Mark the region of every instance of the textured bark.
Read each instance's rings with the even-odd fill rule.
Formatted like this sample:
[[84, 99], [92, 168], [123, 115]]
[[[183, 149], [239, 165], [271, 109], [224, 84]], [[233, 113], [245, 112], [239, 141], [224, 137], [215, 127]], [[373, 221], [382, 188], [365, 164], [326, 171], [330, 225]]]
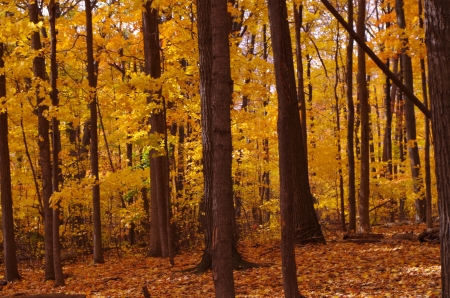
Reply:
[[272, 41], [276, 82], [276, 87], [278, 95], [278, 123], [277, 127], [279, 150], [280, 192], [281, 232], [282, 271], [285, 296], [289, 298], [296, 297], [301, 297], [298, 288], [296, 266], [295, 261], [294, 238], [295, 233], [293, 212], [295, 200], [300, 194], [305, 197], [309, 195], [309, 189], [301, 188], [296, 178], [300, 177], [298, 159], [298, 148], [303, 148], [303, 142], [301, 130], [297, 131], [300, 126], [296, 88], [290, 35], [287, 19], [287, 10], [285, 0], [268, 0], [270, 26]]
[[[369, 204], [370, 189], [369, 186], [370, 175], [369, 146], [369, 141], [370, 133], [369, 120], [370, 108], [368, 100], [366, 77], [366, 59], [364, 50], [358, 45], [358, 74], [357, 78], [358, 88], [358, 100], [360, 104], [361, 130], [361, 158], [360, 179], [359, 202], [359, 231], [365, 233], [370, 233]], [[357, 34], [360, 38], [364, 38], [365, 34], [365, 19], [366, 11], [365, 7], [366, 3], [365, 0], [358, 0]]]
[[[8, 138], [8, 121], [7, 123], [8, 114], [6, 110], [0, 113], [0, 191], [1, 197], [2, 219], [3, 245], [3, 249], [4, 255], [3, 259], [5, 263], [5, 274], [4, 279], [9, 282], [19, 280], [20, 276], [18, 270], [16, 251], [16, 246], [14, 232], [13, 207], [11, 181], [10, 158]], [[6, 95], [6, 79], [3, 71], [4, 65], [3, 57], [4, 49], [4, 45], [0, 41], [0, 95], [1, 103], [4, 104]]]
[[[195, 269], [199, 274], [212, 268], [212, 254], [213, 220], [213, 153], [213, 124], [212, 99], [213, 93], [212, 88], [213, 84], [212, 77], [213, 56], [212, 47], [211, 0], [198, 0], [197, 7], [198, 21], [197, 23], [199, 35], [198, 39], [200, 68], [200, 84], [202, 135], [203, 169], [204, 179], [204, 198], [200, 205], [200, 213], [199, 220], [203, 225], [205, 229], [205, 248], [200, 262]], [[245, 261], [237, 249], [237, 240], [234, 236], [231, 241], [232, 245], [232, 264], [234, 269], [253, 267], [254, 264]], [[231, 103], [231, 96], [226, 102], [229, 110]], [[233, 222], [234, 220], [234, 213], [232, 209], [231, 214]], [[227, 80], [231, 87], [231, 78]]]
[[302, 21], [303, 5], [299, 4], [298, 7], [294, 5], [295, 36], [296, 51], [297, 79], [297, 94], [298, 100], [300, 107], [300, 115], [303, 140], [305, 155], [308, 156], [307, 144], [307, 133], [306, 110], [306, 104], [304, 88], [303, 62], [302, 56], [301, 45], [301, 33]]
[[[59, 4], [55, 3], [55, 0], [50, 0], [48, 9], [50, 18], [49, 17], [51, 41], [50, 62], [51, 75], [50, 80], [52, 90], [50, 95], [51, 97], [53, 106], [58, 107], [59, 105], [59, 101], [57, 85], [58, 71], [58, 67], [56, 57], [57, 41], [56, 34], [56, 18], [59, 17], [57, 14]], [[59, 184], [62, 184], [63, 178], [61, 168], [62, 163], [59, 154], [61, 150], [61, 142], [59, 126], [60, 122], [56, 117], [52, 117], [52, 172], [53, 192], [59, 191]], [[60, 241], [59, 232], [60, 221], [59, 217], [60, 211], [59, 203], [53, 208], [53, 252], [54, 260], [55, 282], [55, 286], [64, 286], [64, 279], [61, 261]]]
[[[150, 238], [150, 249], [148, 255], [155, 257], [169, 257], [169, 237], [168, 230], [169, 220], [167, 212], [169, 196], [169, 183], [168, 160], [167, 154], [162, 155], [155, 150], [150, 150], [150, 172], [151, 194], [151, 215]], [[153, 78], [159, 78], [161, 75], [161, 62], [159, 42], [158, 19], [158, 10], [152, 7], [152, 1], [147, 1], [144, 6], [145, 10], [143, 14], [144, 42], [145, 68], [145, 72]], [[166, 136], [166, 122], [165, 115], [162, 111], [163, 101], [161, 94], [161, 89], [156, 91], [152, 90], [147, 98], [147, 104], [151, 103], [161, 105], [159, 109], [154, 109], [149, 117], [150, 129], [150, 134], [157, 136]]]
[[[432, 205], [431, 182], [431, 175], [430, 152], [430, 119], [425, 119], [425, 141], [424, 156], [425, 182], [426, 220], [427, 228], [433, 228], [432, 213]], [[425, 63], [425, 59], [422, 57], [420, 60], [421, 77], [422, 89], [423, 98], [425, 107], [428, 108], [428, 101], [427, 80]], [[424, 25], [422, 14], [422, 1], [418, 0], [419, 27], [423, 29]]]
[[233, 216], [234, 212], [232, 196], [232, 158], [231, 115], [230, 111], [232, 88], [233, 83], [231, 79], [229, 42], [228, 36], [229, 32], [229, 16], [227, 10], [227, 0], [211, 0], [211, 23], [212, 45], [212, 65], [211, 116], [211, 139], [212, 151], [208, 152], [212, 155], [212, 225], [211, 249], [212, 259], [212, 271], [216, 297], [235, 297], [233, 273]]
[[94, 240], [93, 263], [103, 263], [104, 261], [102, 248], [101, 227], [100, 187], [98, 183], [99, 177], [98, 151], [97, 110], [97, 97], [96, 90], [97, 84], [96, 67], [93, 52], [93, 36], [92, 15], [91, 0], [85, 0], [86, 20], [86, 34], [87, 56], [87, 69], [89, 85], [90, 89], [89, 94], [90, 105], [89, 103], [90, 113], [90, 150], [91, 172], [93, 177], [95, 177], [96, 183], [92, 188], [93, 214], [93, 222], [94, 226], [93, 235]]
[[440, 220], [441, 266], [442, 292], [440, 297], [450, 297], [450, 129], [450, 106], [449, 102], [450, 92], [450, 85], [447, 80], [450, 76], [450, 41], [447, 34], [450, 30], [450, 7], [446, 1], [433, 0], [429, 0], [425, 2], [426, 36], [427, 53], [429, 68], [434, 70], [429, 72], [429, 85], [433, 132], [436, 169], [437, 186], [438, 192]]
[[[422, 182], [420, 174], [420, 161], [416, 139], [416, 122], [415, 118], [414, 105], [411, 100], [406, 100], [404, 105], [405, 113], [407, 148], [409, 158], [415, 196], [416, 218], [416, 222], [424, 222], [426, 219], [426, 210], [425, 199], [421, 196]], [[413, 80], [412, 59], [406, 54], [408, 39], [405, 37], [401, 37], [403, 47], [400, 55], [403, 67], [403, 73], [405, 86], [413, 93]], [[403, 0], [396, 0], [396, 7], [397, 21], [399, 28], [404, 29], [406, 28], [405, 16], [403, 8]]]
[[[356, 197], [355, 174], [354, 138], [355, 115], [355, 111], [353, 97], [353, 39], [351, 35], [349, 38], [347, 48], [347, 67], [346, 82], [347, 88], [346, 92], [347, 104], [347, 147], [348, 169], [348, 193], [349, 215], [349, 223], [348, 230], [356, 232]], [[348, 0], [348, 24], [353, 28], [353, 0]]]
[[[52, 194], [52, 169], [50, 155], [49, 122], [44, 115], [45, 111], [48, 110], [48, 106], [41, 104], [44, 99], [39, 93], [37, 86], [36, 95], [38, 110], [38, 130], [39, 138], [38, 142], [42, 181], [44, 216], [44, 234], [45, 265], [44, 270], [45, 280], [53, 280], [55, 277], [53, 262], [53, 251], [52, 210], [49, 205], [49, 200]], [[41, 51], [33, 58], [33, 70], [35, 78], [44, 81], [45, 79], [45, 61]], [[30, 21], [36, 24], [39, 22], [39, 8], [36, 1], [28, 5]], [[37, 52], [42, 49], [39, 31], [34, 31], [31, 37], [32, 48]]]

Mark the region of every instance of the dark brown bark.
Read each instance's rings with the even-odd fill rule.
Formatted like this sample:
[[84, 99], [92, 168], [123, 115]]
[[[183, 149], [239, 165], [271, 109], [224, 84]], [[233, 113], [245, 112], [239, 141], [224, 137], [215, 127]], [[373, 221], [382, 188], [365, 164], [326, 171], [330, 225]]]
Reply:
[[227, 10], [227, 0], [211, 0], [211, 24], [212, 46], [212, 64], [211, 71], [212, 75], [211, 106], [211, 114], [206, 116], [211, 118], [211, 151], [206, 153], [211, 155], [212, 169], [212, 235], [211, 239], [212, 271], [216, 297], [235, 297], [233, 273], [233, 218], [234, 211], [232, 197], [232, 182], [231, 178], [232, 172], [231, 116], [230, 109], [232, 89], [229, 43], [229, 16]]
[[[49, 122], [44, 115], [45, 111], [48, 110], [48, 106], [41, 104], [44, 99], [39, 93], [39, 87], [37, 87], [36, 94], [38, 113], [38, 128], [39, 138], [38, 142], [42, 181], [43, 200], [44, 210], [44, 226], [45, 266], [44, 270], [45, 280], [53, 280], [55, 277], [53, 262], [53, 252], [52, 209], [50, 208], [49, 201], [53, 191], [52, 182], [52, 169], [50, 155]], [[33, 70], [35, 78], [42, 81], [45, 81], [45, 62], [44, 57], [40, 51], [42, 47], [39, 31], [34, 31], [31, 37], [32, 48], [38, 53], [33, 60]], [[39, 22], [39, 8], [36, 1], [28, 5], [30, 21], [36, 24]]]
[[295, 261], [294, 238], [295, 232], [293, 211], [294, 207], [294, 200], [298, 198], [300, 191], [302, 196], [309, 196], [309, 189], [301, 188], [297, 180], [300, 176], [299, 169], [300, 165], [296, 163], [299, 159], [297, 149], [303, 148], [303, 139], [301, 133], [296, 132], [300, 125], [300, 120], [298, 110], [298, 104], [292, 55], [291, 41], [289, 30], [286, 4], [285, 0], [268, 0], [270, 26], [272, 41], [276, 82], [276, 87], [278, 95], [278, 122], [277, 126], [279, 151], [280, 191], [281, 233], [282, 272], [285, 296], [289, 298], [301, 297], [298, 288], [296, 266]]
[[339, 191], [340, 213], [340, 218], [343, 232], [347, 231], [346, 230], [345, 212], [344, 191], [344, 187], [342, 165], [341, 147], [340, 130], [341, 130], [340, 123], [340, 106], [338, 93], [339, 75], [339, 65], [338, 60], [340, 44], [339, 43], [340, 36], [339, 27], [339, 23], [337, 23], [336, 48], [334, 59], [335, 65], [335, 78], [334, 89], [335, 105], [334, 107], [336, 115], [336, 124], [335, 131], [336, 145], [337, 149], [336, 158], [338, 162], [338, 169]]
[[97, 95], [96, 91], [97, 85], [96, 66], [97, 62], [94, 60], [93, 49], [93, 37], [92, 14], [91, 0], [85, 0], [86, 20], [87, 70], [90, 90], [89, 91], [89, 98], [90, 102], [89, 106], [90, 110], [90, 150], [91, 172], [96, 182], [92, 189], [93, 213], [93, 222], [94, 226], [93, 235], [94, 240], [93, 263], [103, 263], [104, 261], [102, 246], [101, 222], [100, 187], [98, 183], [99, 179], [98, 147], [97, 114]]
[[[211, 153], [213, 148], [212, 103], [212, 67], [213, 63], [212, 44], [211, 5], [210, 0], [198, 0], [197, 6], [198, 21], [197, 23], [199, 35], [198, 39], [200, 68], [200, 85], [202, 133], [203, 166], [204, 182], [204, 196], [199, 208], [200, 212], [199, 221], [204, 225], [205, 231], [205, 248], [200, 262], [194, 270], [199, 273], [201, 273], [211, 269], [212, 259], [211, 255], [212, 251], [213, 219], [213, 183], [212, 179], [213, 167], [213, 157]], [[254, 264], [245, 261], [237, 249], [237, 239], [233, 236], [232, 243], [232, 260], [233, 268], [236, 269], [252, 267]], [[231, 104], [231, 97], [227, 102], [229, 109]], [[228, 79], [229, 84], [232, 84], [231, 79]], [[234, 213], [232, 209], [232, 215], [234, 218]]]
[[[297, 80], [297, 94], [298, 100], [300, 107], [300, 115], [303, 140], [305, 150], [305, 155], [308, 156], [308, 152], [307, 147], [308, 147], [307, 138], [307, 133], [306, 110], [306, 104], [304, 86], [303, 61], [302, 57], [301, 44], [301, 33], [303, 10], [303, 5], [299, 4], [298, 8], [295, 4], [294, 7], [295, 35], [296, 50]], [[308, 161], [308, 159], [305, 160]]]
[[[352, 231], [356, 232], [356, 197], [355, 174], [354, 138], [355, 115], [355, 111], [353, 97], [353, 38], [350, 34], [347, 47], [347, 62], [346, 60], [347, 67], [346, 82], [347, 88], [346, 92], [347, 104], [347, 147], [348, 169], [348, 193], [349, 215], [349, 222], [348, 231]], [[353, 27], [353, 0], [348, 0], [348, 22], [352, 29]]]
[[[416, 219], [417, 222], [424, 222], [426, 219], [426, 210], [425, 199], [421, 196], [422, 182], [420, 174], [420, 161], [416, 139], [416, 122], [415, 118], [414, 105], [410, 100], [406, 100], [404, 106], [405, 116], [407, 147], [408, 154], [410, 161], [410, 165], [413, 182], [413, 186], [415, 195]], [[406, 53], [408, 41], [407, 37], [401, 36], [401, 39], [403, 47], [400, 56], [402, 62], [404, 81], [406, 87], [413, 93], [413, 79], [412, 60]], [[406, 28], [405, 16], [403, 8], [403, 0], [396, 0], [396, 7], [397, 21], [399, 28], [404, 29]]]
[[[55, 108], [59, 106], [59, 101], [57, 85], [58, 71], [58, 67], [56, 57], [56, 48], [57, 44], [56, 31], [56, 18], [59, 17], [57, 14], [59, 3], [55, 3], [55, 0], [50, 0], [48, 9], [49, 11], [50, 34], [51, 38], [50, 64], [51, 74], [50, 81], [52, 89], [50, 96], [52, 100], [52, 104]], [[52, 117], [52, 172], [53, 192], [57, 192], [59, 189], [59, 184], [62, 184], [63, 180], [61, 168], [62, 160], [58, 157], [61, 150], [61, 142], [59, 126], [60, 122], [56, 117]], [[61, 261], [60, 241], [59, 232], [60, 219], [59, 216], [60, 212], [58, 203], [53, 208], [53, 250], [55, 278], [55, 286], [64, 286], [64, 279]]]
[[[5, 263], [5, 271], [4, 280], [11, 282], [21, 279], [18, 269], [14, 231], [13, 208], [10, 161], [10, 158], [8, 136], [8, 121], [7, 123], [8, 114], [6, 110], [0, 113], [0, 187], [2, 214], [3, 249], [3, 259]], [[4, 67], [5, 67], [3, 58], [4, 46], [0, 41], [0, 98], [2, 98], [1, 103], [5, 103], [4, 99], [6, 96], [6, 80], [4, 72]]]
[[[429, 119], [425, 119], [425, 142], [424, 155], [425, 182], [426, 220], [427, 228], [433, 228], [432, 213], [432, 205], [431, 182], [431, 175], [430, 152], [430, 123]], [[425, 107], [428, 108], [428, 101], [427, 80], [425, 63], [425, 59], [421, 56], [420, 62], [422, 90], [423, 98]], [[419, 27], [423, 29], [424, 25], [422, 15], [422, 1], [418, 0]]]
[[[369, 198], [370, 194], [369, 181], [370, 177], [369, 144], [369, 136], [370, 132], [369, 123], [369, 118], [370, 108], [368, 100], [366, 76], [366, 60], [365, 53], [361, 46], [358, 46], [358, 73], [357, 77], [358, 89], [358, 100], [360, 104], [361, 126], [361, 159], [360, 179], [359, 202], [359, 231], [365, 233], [369, 233], [371, 229], [369, 215]], [[365, 19], [366, 11], [365, 7], [366, 3], [365, 0], [358, 0], [357, 33], [359, 37], [364, 39], [365, 35]]]
[[450, 297], [450, 185], [449, 179], [450, 175], [450, 107], [449, 103], [450, 91], [450, 84], [447, 83], [450, 76], [450, 41], [447, 37], [450, 27], [450, 7], [446, 1], [428, 0], [425, 4], [426, 36], [427, 53], [429, 68], [433, 70], [429, 72], [429, 85], [433, 133], [437, 183], [439, 206], [441, 258], [441, 272], [442, 288], [441, 297]]
[[[169, 237], [168, 230], [169, 220], [167, 212], [169, 197], [169, 183], [168, 160], [167, 154], [162, 155], [153, 148], [150, 153], [150, 166], [151, 202], [150, 249], [147, 256], [158, 257], [169, 257]], [[147, 1], [144, 6], [145, 10], [142, 15], [143, 19], [144, 40], [145, 72], [153, 78], [159, 78], [161, 75], [161, 62], [159, 42], [158, 19], [158, 10], [152, 7], [152, 1]], [[161, 90], [151, 90], [146, 102], [160, 105], [160, 109], [154, 109], [149, 117], [150, 131], [150, 135], [166, 137], [166, 121], [164, 112], [162, 112], [164, 104], [164, 100], [161, 95]]]

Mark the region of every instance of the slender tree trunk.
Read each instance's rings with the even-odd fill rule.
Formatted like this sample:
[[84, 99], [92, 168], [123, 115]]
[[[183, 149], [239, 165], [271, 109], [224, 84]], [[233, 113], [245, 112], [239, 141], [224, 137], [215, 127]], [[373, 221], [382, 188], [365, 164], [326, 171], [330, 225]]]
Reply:
[[434, 70], [429, 72], [429, 86], [431, 102], [431, 110], [434, 142], [435, 160], [437, 165], [436, 170], [437, 184], [439, 204], [441, 259], [441, 270], [442, 288], [441, 297], [450, 297], [450, 184], [449, 180], [450, 174], [450, 107], [449, 103], [450, 89], [448, 82], [450, 75], [450, 40], [445, 38], [450, 30], [450, 7], [446, 1], [429, 0], [425, 2], [426, 38], [427, 52], [429, 68]]
[[300, 126], [300, 119], [298, 111], [298, 104], [291, 45], [285, 0], [269, 0], [268, 4], [271, 33], [278, 100], [278, 128], [277, 126], [279, 149], [280, 189], [281, 235], [282, 269], [285, 296], [289, 298], [301, 297], [298, 288], [294, 244], [295, 229], [293, 212], [294, 204], [300, 193], [304, 196], [309, 195], [309, 189], [302, 188], [298, 180], [301, 176], [298, 161], [298, 154], [304, 154], [304, 150], [298, 153], [297, 149], [303, 149], [303, 136], [296, 131]]
[[[354, 140], [355, 112], [353, 97], [353, 39], [350, 35], [349, 38], [347, 48], [347, 69], [346, 80], [347, 90], [346, 94], [347, 100], [347, 145], [348, 167], [348, 192], [349, 214], [349, 222], [348, 231], [356, 231], [356, 197], [355, 174]], [[353, 27], [353, 0], [348, 0], [348, 24]]]
[[[48, 106], [40, 104], [44, 101], [44, 98], [39, 95], [39, 87], [37, 87], [36, 94], [38, 110], [38, 124], [39, 140], [38, 140], [43, 192], [44, 214], [44, 237], [45, 261], [44, 276], [45, 280], [51, 280], [55, 279], [55, 275], [53, 263], [53, 252], [52, 209], [50, 208], [49, 201], [53, 191], [52, 184], [52, 168], [50, 156], [49, 122], [45, 116], [45, 111], [48, 110]], [[39, 31], [34, 31], [31, 38], [32, 48], [38, 53], [33, 60], [33, 70], [35, 78], [42, 81], [45, 81], [45, 62], [44, 57], [41, 51], [42, 48]], [[28, 5], [30, 21], [35, 24], [39, 24], [39, 8], [36, 1]]]
[[304, 86], [303, 63], [301, 47], [301, 34], [302, 18], [303, 6], [301, 3], [298, 7], [294, 5], [295, 36], [296, 46], [296, 54], [297, 76], [297, 90], [298, 101], [300, 105], [300, 115], [303, 140], [305, 151], [306, 156], [308, 156], [307, 144], [307, 133], [306, 110], [306, 104]]
[[[431, 176], [430, 153], [430, 121], [427, 117], [425, 120], [425, 146], [424, 151], [425, 159], [424, 157], [425, 178], [425, 182], [426, 220], [427, 228], [433, 228], [432, 215], [432, 205], [431, 182]], [[424, 103], [425, 106], [428, 110], [428, 101], [427, 82], [425, 62], [425, 58], [421, 57], [420, 62], [421, 75], [422, 85], [422, 91]], [[422, 1], [418, 0], [419, 14], [419, 27], [422, 28], [424, 27], [422, 16]]]
[[[158, 257], [169, 257], [169, 241], [168, 228], [169, 220], [167, 212], [169, 195], [168, 191], [169, 187], [168, 158], [166, 154], [162, 156], [155, 150], [150, 150], [150, 157], [151, 206], [150, 247], [149, 256]], [[145, 71], [153, 78], [159, 78], [161, 75], [161, 62], [159, 42], [158, 19], [158, 10], [152, 7], [152, 1], [145, 2], [145, 10], [143, 13], [144, 41]], [[149, 122], [151, 126], [150, 131], [150, 135], [161, 136], [166, 136], [166, 121], [162, 106], [158, 109], [154, 109], [150, 115]], [[162, 104], [163, 99], [161, 95], [161, 90], [153, 90], [147, 98], [147, 103]]]
[[[0, 112], [0, 187], [2, 214], [3, 249], [4, 254], [3, 258], [5, 265], [5, 274], [4, 279], [9, 282], [15, 281], [21, 279], [18, 268], [16, 253], [16, 246], [14, 232], [13, 205], [11, 183], [10, 155], [9, 151], [8, 134], [8, 121], [7, 123], [8, 114], [6, 110]], [[4, 46], [0, 41], [0, 93], [1, 103], [5, 105], [6, 89], [6, 80], [4, 72], [5, 67], [3, 58]]]
[[[369, 233], [371, 229], [369, 215], [369, 202], [370, 190], [369, 186], [370, 174], [369, 145], [370, 132], [369, 121], [370, 108], [368, 100], [366, 77], [366, 62], [365, 53], [361, 46], [358, 46], [358, 100], [360, 104], [361, 126], [361, 159], [359, 203], [359, 219], [360, 223], [359, 228], [362, 233]], [[366, 3], [365, 0], [358, 0], [358, 8], [357, 33], [361, 38], [365, 38], [365, 19], [366, 11], [365, 7]]]
[[97, 85], [96, 66], [97, 61], [94, 61], [93, 50], [93, 36], [92, 13], [91, 0], [85, 0], [86, 20], [86, 34], [87, 56], [87, 69], [89, 85], [90, 115], [90, 151], [91, 171], [96, 183], [92, 188], [93, 214], [93, 219], [94, 229], [93, 233], [94, 243], [93, 263], [103, 263], [104, 261], [102, 246], [101, 221], [100, 191], [99, 180], [98, 144], [97, 117], [97, 96], [96, 91]]
[[339, 188], [340, 210], [340, 218], [343, 231], [346, 231], [345, 211], [344, 192], [344, 187], [342, 167], [341, 145], [340, 132], [341, 129], [340, 124], [340, 116], [339, 97], [337, 92], [339, 81], [339, 67], [338, 60], [340, 44], [339, 43], [340, 36], [339, 27], [339, 23], [337, 23], [336, 48], [335, 57], [334, 56], [335, 64], [335, 79], [334, 90], [335, 104], [336, 122], [335, 133], [336, 143], [337, 149], [336, 158], [338, 162], [338, 172]]
[[[408, 146], [407, 147], [408, 154], [410, 161], [411, 172], [413, 181], [414, 192], [416, 195], [415, 201], [416, 213], [416, 222], [422, 222], [426, 221], [426, 210], [425, 199], [421, 195], [422, 183], [420, 175], [420, 161], [416, 139], [416, 122], [415, 118], [414, 105], [411, 100], [405, 100], [405, 110], [406, 134]], [[407, 88], [413, 93], [413, 74], [411, 57], [406, 54], [408, 39], [403, 36], [401, 38], [403, 46], [400, 57], [401, 57], [403, 68], [404, 81]], [[406, 28], [405, 17], [403, 6], [403, 0], [396, 0], [396, 7], [397, 21], [399, 28], [404, 29]]]
[[[55, 108], [59, 106], [59, 101], [57, 85], [58, 71], [58, 67], [56, 57], [57, 41], [56, 34], [56, 26], [57, 10], [59, 4], [55, 3], [55, 0], [50, 0], [49, 6], [51, 43], [50, 62], [51, 76], [50, 81], [52, 89], [50, 96], [52, 100], [52, 104]], [[60, 122], [55, 116], [52, 119], [52, 150], [52, 172], [53, 192], [57, 192], [59, 190], [59, 186], [63, 181], [61, 167], [61, 159], [58, 157], [61, 150], [61, 142], [59, 126]], [[54, 260], [55, 282], [55, 286], [64, 286], [64, 279], [61, 261], [60, 240], [59, 233], [60, 217], [59, 203], [57, 203], [53, 208], [53, 252]]]

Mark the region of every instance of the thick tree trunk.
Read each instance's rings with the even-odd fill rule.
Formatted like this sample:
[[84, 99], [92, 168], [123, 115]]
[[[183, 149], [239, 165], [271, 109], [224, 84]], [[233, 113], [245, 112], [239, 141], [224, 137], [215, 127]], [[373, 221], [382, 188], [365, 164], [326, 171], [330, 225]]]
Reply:
[[[294, 200], [299, 199], [300, 195], [304, 197], [310, 195], [309, 190], [300, 185], [300, 167], [304, 165], [298, 163], [301, 158], [300, 154], [304, 154], [303, 145], [303, 139], [301, 134], [297, 95], [292, 54], [291, 41], [287, 17], [286, 0], [269, 0], [268, 4], [271, 33], [278, 100], [278, 128], [277, 126], [279, 149], [280, 191], [281, 233], [282, 270], [285, 296], [289, 298], [301, 297], [298, 288], [294, 244], [295, 227], [293, 214]], [[302, 170], [303, 174], [308, 171]]]
[[[13, 207], [11, 183], [10, 155], [9, 151], [8, 134], [8, 124], [7, 122], [8, 114], [6, 110], [0, 113], [0, 187], [2, 214], [3, 249], [4, 254], [3, 258], [5, 263], [5, 274], [4, 279], [10, 282], [18, 280], [21, 278], [18, 271], [16, 252], [16, 246], [14, 232]], [[0, 98], [6, 98], [6, 80], [4, 72], [4, 62], [3, 58], [4, 46], [0, 41]], [[4, 104], [4, 100], [2, 99], [1, 103]]]
[[[211, 0], [198, 0], [197, 6], [198, 8], [198, 21], [197, 23], [199, 35], [198, 39], [200, 67], [200, 85], [202, 124], [202, 140], [203, 162], [204, 186], [204, 198], [200, 205], [200, 214], [205, 214], [199, 216], [199, 221], [204, 224], [205, 232], [205, 248], [200, 263], [196, 266], [195, 270], [200, 273], [211, 269], [212, 259], [213, 215], [213, 182], [212, 178], [213, 168], [213, 128], [212, 99], [213, 93], [212, 88], [213, 84], [212, 77], [213, 58], [212, 41]], [[232, 245], [232, 263], [234, 269], [250, 267], [254, 265], [243, 260], [242, 256], [237, 249], [237, 240], [234, 236], [231, 241]], [[231, 100], [231, 96], [227, 101], [228, 109], [230, 108]], [[230, 215], [234, 217], [233, 209]], [[232, 84], [230, 77], [228, 84]]]
[[[348, 167], [348, 193], [349, 215], [349, 222], [348, 231], [352, 231], [356, 232], [356, 197], [355, 174], [354, 138], [355, 115], [355, 111], [353, 97], [353, 39], [351, 35], [349, 38], [347, 48], [347, 62], [346, 60], [347, 67], [346, 82], [347, 88], [346, 92], [347, 102], [347, 145]], [[348, 0], [348, 24], [353, 28], [353, 0]]]
[[[50, 0], [49, 7], [48, 7], [50, 18], [50, 27], [51, 43], [50, 62], [51, 76], [50, 81], [52, 89], [50, 96], [52, 100], [52, 106], [59, 107], [59, 101], [57, 85], [58, 71], [58, 67], [56, 57], [57, 41], [56, 34], [56, 26], [57, 10], [59, 4], [55, 3], [55, 0]], [[52, 119], [52, 150], [52, 172], [53, 192], [59, 191], [59, 184], [62, 184], [63, 180], [61, 168], [61, 159], [58, 157], [61, 150], [61, 142], [59, 126], [60, 122], [55, 116]], [[58, 202], [53, 210], [53, 252], [54, 260], [55, 282], [55, 286], [64, 286], [64, 279], [61, 261], [60, 241], [59, 232], [60, 219], [59, 216], [60, 212]]]
[[[369, 204], [370, 189], [369, 186], [370, 175], [369, 148], [369, 139], [370, 135], [369, 120], [370, 108], [368, 100], [366, 77], [366, 62], [365, 53], [361, 46], [358, 46], [358, 75], [357, 79], [358, 85], [358, 100], [360, 104], [361, 126], [361, 158], [359, 204], [359, 226], [360, 232], [366, 233], [370, 233]], [[365, 7], [366, 3], [365, 0], [358, 0], [358, 8], [357, 33], [359, 37], [364, 39], [365, 33], [365, 19], [366, 11]]]
[[[415, 201], [416, 213], [416, 222], [425, 222], [426, 218], [426, 210], [425, 199], [421, 196], [422, 182], [420, 174], [420, 161], [416, 139], [416, 122], [415, 118], [414, 105], [411, 100], [406, 100], [404, 108], [405, 110], [406, 134], [408, 146], [407, 147], [408, 154], [410, 161], [410, 165], [413, 182], [414, 192], [416, 195]], [[412, 59], [406, 54], [408, 39], [403, 36], [401, 38], [403, 47], [400, 55], [403, 67], [403, 74], [406, 87], [413, 93], [413, 80]], [[403, 0], [396, 0], [396, 6], [397, 22], [400, 29], [406, 29], [405, 16], [403, 8]]]
[[95, 177], [96, 183], [92, 188], [93, 214], [93, 219], [94, 229], [93, 233], [94, 243], [93, 259], [94, 263], [103, 263], [104, 261], [102, 247], [100, 194], [99, 177], [98, 148], [97, 114], [97, 97], [96, 90], [97, 84], [96, 67], [93, 54], [93, 37], [92, 14], [91, 0], [85, 0], [86, 20], [86, 34], [87, 56], [87, 69], [89, 85], [90, 89], [89, 93], [90, 107], [90, 150], [91, 172], [93, 177]]
[[211, 170], [212, 178], [212, 233], [211, 242], [212, 270], [216, 297], [235, 297], [233, 273], [233, 245], [234, 241], [233, 228], [234, 212], [232, 196], [232, 168], [231, 119], [230, 107], [233, 81], [231, 79], [229, 43], [229, 16], [227, 10], [227, 0], [211, 0], [211, 24], [212, 46], [212, 82], [210, 115], [201, 114], [211, 119], [211, 151], [207, 152], [211, 155], [212, 166]]
[[[49, 201], [52, 194], [52, 169], [50, 156], [49, 122], [44, 114], [47, 109], [48, 111], [48, 106], [41, 104], [44, 99], [39, 93], [39, 87], [37, 87], [36, 94], [38, 110], [38, 128], [39, 138], [38, 142], [42, 181], [44, 213], [44, 230], [45, 268], [44, 270], [45, 280], [53, 280], [55, 277], [53, 262], [53, 252], [52, 209], [50, 208]], [[40, 37], [39, 31], [35, 31], [32, 35], [31, 39], [32, 47], [38, 53], [33, 60], [33, 70], [35, 78], [42, 81], [45, 81], [45, 59], [40, 51], [42, 47]], [[28, 5], [30, 21], [37, 25], [39, 21], [39, 8], [36, 1]]]
[[450, 107], [449, 103], [450, 91], [450, 85], [447, 80], [450, 76], [450, 40], [446, 37], [450, 29], [450, 7], [446, 1], [430, 0], [425, 1], [426, 28], [426, 40], [429, 69], [434, 70], [429, 72], [429, 88], [431, 101], [431, 107], [434, 144], [436, 166], [436, 171], [440, 218], [441, 268], [442, 290], [441, 297], [450, 297], [450, 188], [450, 118]]
[[[150, 246], [148, 255], [154, 257], [169, 257], [169, 237], [168, 230], [169, 220], [167, 212], [169, 195], [169, 183], [168, 160], [167, 154], [162, 155], [155, 150], [150, 150], [150, 157], [151, 206]], [[158, 10], [152, 7], [152, 2], [148, 0], [145, 4], [145, 10], [143, 14], [144, 42], [145, 72], [153, 78], [159, 78], [161, 75], [161, 62], [159, 42], [158, 19]], [[151, 103], [160, 105], [159, 109], [154, 109], [150, 115], [149, 122], [151, 126], [150, 130], [150, 134], [158, 137], [166, 135], [166, 123], [165, 114], [162, 112], [163, 108], [161, 90], [151, 90], [150, 94], [147, 98], [147, 104]]]

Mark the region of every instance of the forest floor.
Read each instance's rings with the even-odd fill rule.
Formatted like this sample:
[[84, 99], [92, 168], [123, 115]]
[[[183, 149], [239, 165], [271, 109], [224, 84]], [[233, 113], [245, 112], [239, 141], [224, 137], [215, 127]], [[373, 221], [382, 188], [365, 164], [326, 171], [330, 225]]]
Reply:
[[[439, 245], [414, 241], [393, 241], [385, 243], [372, 243], [360, 244], [341, 241], [343, 234], [327, 230], [327, 245], [309, 245], [296, 248], [296, 258], [300, 293], [308, 297], [440, 297], [440, 266]], [[66, 287], [54, 288], [51, 281], [43, 282], [43, 268], [35, 263], [20, 263], [21, 281], [8, 284], [0, 290], [0, 297], [22, 293], [34, 294], [51, 293], [85, 294], [89, 297], [143, 297], [142, 287], [146, 285], [152, 297], [214, 297], [214, 289], [211, 272], [199, 275], [182, 270], [195, 266], [201, 257], [201, 249], [181, 253], [175, 256], [175, 266], [171, 267], [167, 259], [146, 258], [139, 254], [130, 254], [120, 257], [115, 252], [109, 252], [105, 255], [106, 263], [94, 265], [87, 259], [64, 265], [63, 269], [66, 276]], [[283, 285], [281, 271], [281, 259], [279, 241], [263, 241], [255, 236], [240, 245], [240, 249], [246, 260], [261, 264], [258, 268], [234, 272], [236, 297], [283, 297]], [[420, 232], [426, 228], [422, 225], [391, 227], [374, 227], [373, 233], [384, 233], [387, 239], [395, 232]], [[0, 276], [4, 273], [1, 265]]]

